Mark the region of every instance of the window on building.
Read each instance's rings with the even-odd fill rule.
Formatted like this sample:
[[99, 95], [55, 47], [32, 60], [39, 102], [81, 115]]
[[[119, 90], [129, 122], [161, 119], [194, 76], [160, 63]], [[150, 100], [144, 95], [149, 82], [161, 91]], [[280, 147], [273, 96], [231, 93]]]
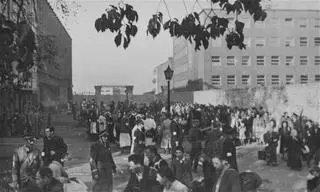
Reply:
[[265, 61], [265, 57], [263, 56], [257, 56], [257, 60], [256, 61], [257, 65], [264, 65]]
[[256, 42], [255, 40], [256, 47], [264, 47], [265, 45], [265, 38], [263, 37], [256, 37]]
[[271, 17], [270, 22], [271, 27], [275, 27], [275, 28], [279, 27], [280, 23], [280, 22], [279, 18], [272, 18]]
[[316, 65], [320, 65], [320, 56], [315, 56], [314, 59], [314, 64]]
[[227, 65], [235, 65], [235, 56], [227, 56]]
[[280, 56], [271, 56], [271, 65], [279, 65], [280, 63]]
[[314, 21], [314, 27], [316, 28], [320, 28], [320, 18], [315, 18]]
[[275, 47], [279, 47], [280, 45], [280, 38], [276, 36], [273, 36], [269, 38], [269, 46]]
[[292, 75], [286, 75], [286, 83], [287, 85], [292, 84], [294, 84], [294, 76]]
[[293, 26], [293, 22], [294, 23], [292, 18], [285, 18], [284, 21], [285, 26], [290, 27], [292, 27]]
[[314, 40], [314, 46], [320, 46], [320, 37], [315, 37]]
[[222, 39], [220, 38], [215, 38], [217, 39], [212, 39], [212, 47], [221, 47], [222, 43]]
[[320, 75], [318, 74], [316, 75], [315, 76], [315, 81], [318, 82], [320, 81]]
[[221, 86], [221, 79], [220, 75], [213, 75], [211, 78], [212, 85], [215, 86]]
[[294, 37], [286, 37], [285, 42], [285, 46], [288, 47], [293, 47], [294, 45]]
[[303, 84], [307, 84], [308, 82], [308, 75], [301, 75], [300, 78], [300, 83]]
[[235, 85], [236, 84], [235, 75], [228, 75], [227, 78], [227, 84], [230, 85]]
[[308, 56], [300, 56], [300, 65], [307, 65], [308, 63]]
[[308, 19], [306, 18], [302, 18], [298, 19], [298, 27], [301, 28], [306, 28], [307, 27]]
[[285, 59], [285, 65], [289, 66], [294, 64], [294, 57], [292, 56], [286, 56]]
[[220, 56], [212, 56], [211, 61], [212, 61], [212, 65], [216, 66], [221, 65], [221, 61]]
[[261, 86], [265, 85], [265, 76], [263, 75], [257, 75], [257, 85], [263, 85]]
[[308, 46], [308, 38], [306, 37], [300, 37], [300, 45], [301, 47], [305, 47]]
[[246, 66], [250, 65], [250, 56], [242, 56], [241, 60], [241, 64], [243, 65], [247, 65]]
[[246, 44], [246, 47], [251, 47], [251, 38], [245, 38], [244, 41], [245, 46]]
[[271, 84], [274, 85], [280, 85], [280, 79], [279, 75], [272, 75], [271, 78]]
[[249, 85], [250, 83], [250, 76], [248, 75], [242, 75], [242, 84], [245, 85]]

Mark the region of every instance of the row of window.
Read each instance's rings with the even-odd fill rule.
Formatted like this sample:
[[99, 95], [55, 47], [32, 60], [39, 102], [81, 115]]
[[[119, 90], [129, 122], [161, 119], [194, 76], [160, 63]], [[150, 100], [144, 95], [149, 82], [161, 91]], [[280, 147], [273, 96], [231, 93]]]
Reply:
[[[268, 39], [268, 45], [272, 47], [279, 47], [281, 43], [280, 37], [274, 36], [273, 36]], [[285, 37], [284, 44], [285, 47], [294, 47], [295, 45], [295, 37], [291, 37]], [[266, 46], [266, 38], [264, 37], [256, 37], [255, 44], [256, 47], [262, 47]], [[310, 46], [309, 39], [308, 41], [308, 37], [299, 37], [299, 46], [302, 47], [306, 47]], [[320, 37], [314, 37], [313, 42], [313, 46], [320, 46]]]
[[[288, 17], [286, 18], [281, 19], [277, 18], [272, 18], [269, 20], [266, 21], [269, 23], [270, 23], [270, 27], [277, 27], [281, 25], [281, 26], [288, 27], [294, 27], [296, 26], [300, 28], [305, 28], [309, 27], [320, 28], [320, 18], [315, 18], [311, 19], [305, 18], [299, 18], [295, 19]], [[255, 23], [255, 27], [258, 28], [265, 28], [266, 26], [266, 22], [264, 22], [259, 21]]]
[[[256, 37], [255, 40], [255, 47], [263, 47], [267, 46], [274, 47], [280, 47], [281, 45], [281, 41], [280, 37], [276, 36], [272, 36], [268, 38], [262, 37]], [[320, 46], [320, 37], [314, 37], [313, 40], [313, 44], [311, 44], [308, 37], [299, 37], [299, 42], [298, 46], [302, 47], [315, 46], [317, 47]], [[296, 43], [295, 41], [295, 37], [291, 36], [287, 37], [286, 36], [282, 45], [285, 47], [294, 47]], [[212, 46], [215, 47], [220, 47], [222, 44], [222, 39], [220, 38], [212, 41]], [[247, 47], [251, 47], [251, 38], [246, 38], [244, 41]]]
[[[211, 78], [212, 85], [217, 86], [221, 86], [221, 76], [219, 75], [213, 75]], [[256, 81], [257, 85], [265, 85], [266, 83], [266, 76], [264, 75], [257, 75], [256, 77]], [[251, 79], [250, 75], [242, 75], [241, 78], [241, 84], [244, 85], [250, 85], [251, 83]], [[279, 85], [281, 84], [280, 77], [279, 75], [271, 75], [271, 85]], [[227, 75], [227, 85], [236, 85], [236, 76], [234, 75]], [[294, 80], [294, 75], [286, 75], [285, 80], [285, 84], [287, 85], [295, 83]], [[303, 84], [307, 84], [309, 80], [309, 76], [307, 75], [300, 75], [300, 83]], [[314, 81], [319, 82], [320, 82], [320, 76], [319, 74], [314, 76]]]
[[[296, 60], [295, 56], [285, 56], [284, 58], [284, 62], [286, 66], [294, 65]], [[238, 63], [236, 56], [227, 56], [226, 59], [226, 65], [233, 66], [237, 64], [235, 63]], [[211, 59], [212, 65], [215, 66], [219, 66], [222, 64], [221, 60], [223, 59], [219, 56], [212, 56]], [[246, 65], [251, 65], [251, 60], [250, 56], [241, 56], [240, 60], [241, 64], [241, 65], [248, 66]], [[280, 65], [281, 60], [280, 57], [281, 56], [271, 56], [270, 59], [270, 64], [273, 65]], [[256, 64], [261, 66], [265, 65], [266, 61], [266, 56], [256, 56]], [[300, 65], [307, 65], [309, 62], [309, 57], [307, 56], [299, 56], [298, 59], [298, 63], [299, 61]], [[314, 56], [314, 65], [320, 65], [320, 56]]]

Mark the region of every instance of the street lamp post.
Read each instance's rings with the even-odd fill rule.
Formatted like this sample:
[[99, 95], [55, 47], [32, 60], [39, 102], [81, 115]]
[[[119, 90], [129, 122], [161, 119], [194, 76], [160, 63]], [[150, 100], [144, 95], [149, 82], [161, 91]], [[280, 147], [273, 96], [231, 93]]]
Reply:
[[169, 116], [170, 114], [170, 82], [173, 76], [174, 71], [171, 69], [169, 65], [168, 65], [167, 69], [164, 71], [165, 77], [167, 81], [168, 85], [168, 90], [167, 105], [167, 112]]

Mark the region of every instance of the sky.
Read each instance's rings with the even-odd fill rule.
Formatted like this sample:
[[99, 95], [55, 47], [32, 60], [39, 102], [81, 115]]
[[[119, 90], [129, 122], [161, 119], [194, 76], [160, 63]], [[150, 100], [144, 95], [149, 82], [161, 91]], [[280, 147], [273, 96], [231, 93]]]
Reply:
[[[67, 23], [72, 40], [73, 79], [74, 92], [93, 92], [95, 85], [105, 84], [106, 85], [134, 85], [134, 94], [141, 94], [145, 92], [152, 91], [153, 87], [152, 81], [153, 77], [153, 71], [155, 66], [167, 61], [168, 57], [172, 56], [172, 47], [173, 49], [172, 38], [167, 31], [162, 31], [159, 36], [154, 39], [150, 36], [146, 36], [146, 30], [149, 18], [159, 10], [164, 14], [165, 21], [169, 18], [168, 13], [162, 0], [132, 0], [130, 1], [124, 0], [125, 3], [131, 4], [138, 13], [139, 17], [138, 25], [138, 33], [132, 40], [128, 48], [125, 50], [121, 47], [116, 47], [114, 40], [115, 35], [108, 31], [103, 33], [99, 33], [95, 30], [94, 25], [95, 20], [100, 17], [107, 7], [112, 4], [117, 5], [119, 1], [99, 0], [78, 0], [81, 6], [76, 17], [70, 19]], [[183, 18], [187, 13], [182, 0], [166, 0], [171, 17]], [[194, 6], [195, 1], [185, 0], [186, 5], [188, 12], [195, 11], [199, 11], [203, 8], [208, 7], [207, 0], [199, 0], [201, 7], [197, 4]], [[305, 1], [311, 1], [309, 0], [289, 0], [290, 2]], [[282, 2], [287, 0], [273, 0], [273, 2]]]
[[[95, 30], [94, 25], [95, 20], [99, 17], [109, 5], [116, 2], [108, 1], [89, 0], [85, 1], [81, 1], [81, 7], [76, 18], [74, 23], [68, 24], [70, 34], [73, 42], [72, 47], [73, 51], [73, 83], [75, 92], [81, 92], [94, 91], [94, 86], [99, 84], [134, 85], [134, 93], [139, 94], [153, 90], [153, 86], [152, 82], [153, 76], [153, 71], [155, 66], [164, 62], [172, 55], [172, 47], [173, 49], [172, 39], [167, 31], [162, 31], [159, 36], [154, 39], [150, 36], [145, 35], [149, 18], [159, 9], [164, 15], [164, 20], [168, 20], [168, 16], [164, 3], [159, 5], [159, 1], [147, 0], [141, 0], [132, 2], [126, 1], [132, 5], [139, 14], [138, 29], [138, 33], [132, 40], [128, 48], [125, 50], [121, 47], [116, 47], [114, 40], [115, 35], [108, 31], [103, 33], [99, 33]], [[171, 17], [176, 17], [180, 18], [187, 13], [181, 0], [177, 2], [167, 1]], [[191, 11], [194, 3], [186, 2], [188, 10]], [[195, 5], [195, 10], [200, 11], [199, 5]], [[205, 7], [206, 3], [200, 3]]]

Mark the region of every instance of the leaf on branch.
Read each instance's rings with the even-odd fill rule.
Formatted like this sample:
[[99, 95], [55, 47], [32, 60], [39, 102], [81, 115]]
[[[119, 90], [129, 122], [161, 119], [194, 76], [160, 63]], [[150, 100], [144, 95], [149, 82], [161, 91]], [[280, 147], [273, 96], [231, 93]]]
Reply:
[[233, 7], [236, 13], [237, 12], [239, 14], [242, 12], [243, 8], [240, 0], [236, 0], [233, 5]]
[[137, 34], [138, 29], [136, 25], [132, 25], [131, 30], [131, 35], [134, 36]]
[[224, 11], [225, 9], [228, 15], [230, 12], [234, 12], [235, 11], [233, 5], [232, 5], [229, 3], [225, 3], [223, 7]]
[[130, 37], [126, 37], [128, 38], [124, 38], [124, 41], [123, 46], [125, 50], [129, 45], [131, 41]]
[[235, 22], [236, 27], [236, 31], [239, 33], [243, 33], [243, 31], [245, 24], [244, 23], [237, 20]]
[[167, 21], [163, 24], [164, 31], [165, 30], [169, 29], [170, 25], [170, 22], [172, 21], [169, 20]]
[[117, 47], [121, 44], [122, 35], [119, 31], [118, 33], [115, 37], [114, 41]]
[[97, 18], [99, 19], [96, 19], [95, 23], [95, 27], [98, 33], [99, 31], [100, 33], [101, 27], [101, 18]]

